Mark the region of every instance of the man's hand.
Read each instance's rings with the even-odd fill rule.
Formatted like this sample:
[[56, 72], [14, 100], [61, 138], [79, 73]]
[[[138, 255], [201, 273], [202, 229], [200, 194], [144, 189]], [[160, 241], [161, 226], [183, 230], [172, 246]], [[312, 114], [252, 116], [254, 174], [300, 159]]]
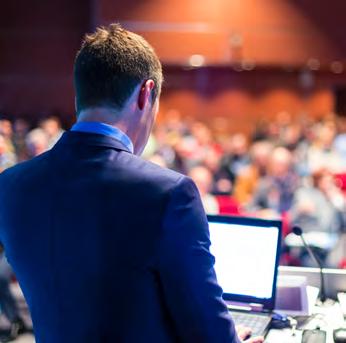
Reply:
[[245, 340], [247, 337], [251, 335], [251, 329], [240, 325], [235, 327], [238, 335], [242, 342], [247, 343], [260, 343], [264, 342], [264, 338], [262, 337], [255, 337]]

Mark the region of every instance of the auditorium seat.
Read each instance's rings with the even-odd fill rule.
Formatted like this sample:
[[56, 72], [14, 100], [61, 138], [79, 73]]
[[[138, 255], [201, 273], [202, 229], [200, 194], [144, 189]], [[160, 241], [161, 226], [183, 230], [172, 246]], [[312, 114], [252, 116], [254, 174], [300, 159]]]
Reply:
[[218, 202], [219, 206], [219, 210], [221, 215], [239, 215], [240, 213], [240, 208], [239, 204], [235, 199], [230, 196], [226, 195], [217, 195], [216, 198]]
[[339, 173], [334, 175], [336, 181], [336, 185], [341, 189], [344, 194], [346, 194], [346, 173]]

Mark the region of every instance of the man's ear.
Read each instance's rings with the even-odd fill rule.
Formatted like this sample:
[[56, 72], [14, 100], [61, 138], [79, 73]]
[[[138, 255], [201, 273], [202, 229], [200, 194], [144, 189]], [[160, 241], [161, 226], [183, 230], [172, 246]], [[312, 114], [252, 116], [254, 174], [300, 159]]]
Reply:
[[149, 79], [150, 80], [146, 80], [142, 85], [139, 91], [138, 102], [138, 106], [140, 110], [143, 110], [150, 101], [151, 103], [152, 96], [152, 92], [155, 86], [155, 84], [153, 80]]

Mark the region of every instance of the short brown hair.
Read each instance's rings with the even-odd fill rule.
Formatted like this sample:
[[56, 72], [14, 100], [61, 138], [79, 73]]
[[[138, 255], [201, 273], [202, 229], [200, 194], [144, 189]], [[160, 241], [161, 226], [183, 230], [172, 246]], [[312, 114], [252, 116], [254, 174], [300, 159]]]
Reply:
[[121, 109], [136, 87], [139, 83], [149, 79], [153, 80], [155, 84], [153, 91], [153, 101], [159, 95], [163, 78], [161, 64], [154, 50], [144, 38], [132, 32], [125, 30], [118, 24], [112, 24], [107, 27], [100, 27], [92, 34], [87, 34], [85, 37], [81, 47], [76, 56], [74, 67], [74, 82], [76, 94], [77, 113], [86, 108], [104, 106]]

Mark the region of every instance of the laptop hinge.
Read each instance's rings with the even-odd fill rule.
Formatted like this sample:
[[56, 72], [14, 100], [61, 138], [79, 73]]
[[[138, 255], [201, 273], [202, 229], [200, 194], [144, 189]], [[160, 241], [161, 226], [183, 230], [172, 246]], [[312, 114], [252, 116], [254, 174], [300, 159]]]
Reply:
[[242, 303], [238, 302], [226, 301], [227, 306], [229, 310], [237, 310], [249, 312], [263, 312], [263, 306], [262, 304], [254, 303]]

